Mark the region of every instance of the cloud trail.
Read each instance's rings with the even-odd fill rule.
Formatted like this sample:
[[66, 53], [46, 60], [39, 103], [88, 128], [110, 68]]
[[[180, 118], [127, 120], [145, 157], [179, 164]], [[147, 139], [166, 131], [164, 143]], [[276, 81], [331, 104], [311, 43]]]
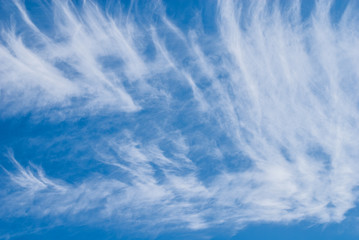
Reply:
[[[23, 1], [13, 1], [17, 12], [15, 25], [5, 21], [2, 28], [0, 48], [0, 106], [2, 119], [10, 119], [30, 114], [35, 118], [50, 122], [56, 126], [63, 121], [76, 123], [80, 117], [90, 120], [102, 115], [97, 126], [86, 126], [85, 136], [88, 149], [94, 149], [93, 166], [79, 182], [50, 176], [37, 163], [29, 164], [9, 153], [4, 159], [9, 159], [13, 167], [5, 167], [1, 178], [11, 180], [0, 194], [3, 203], [0, 209], [0, 218], [22, 216], [62, 218], [87, 224], [102, 223], [107, 219], [146, 229], [156, 226], [160, 231], [170, 228], [204, 229], [223, 224], [237, 230], [251, 223], [262, 222], [275, 222], [284, 223], [305, 220], [321, 223], [339, 222], [345, 219], [346, 212], [355, 206], [358, 197], [359, 143], [358, 109], [359, 43], [355, 2], [349, 2], [337, 20], [333, 15], [333, 2], [317, 1], [308, 18], [304, 17], [302, 1], [282, 5], [277, 2], [253, 1], [248, 2], [219, 1], [216, 6], [216, 34], [207, 34], [199, 24], [188, 30], [180, 28], [166, 13], [164, 3], [153, 2], [150, 10], [139, 13], [130, 8], [127, 15], [124, 7], [114, 13], [105, 10], [95, 2], [87, 1], [77, 5], [69, 1], [53, 1], [42, 9], [51, 12], [53, 26], [49, 29], [39, 26]], [[74, 147], [84, 145], [80, 138], [69, 139]], [[68, 137], [72, 129], [64, 129], [63, 136]], [[112, 132], [105, 131], [103, 125], [110, 125]], [[76, 163], [74, 156], [68, 155], [68, 159]], [[73, 175], [84, 165], [78, 164]], [[87, 216], [96, 215], [95, 220], [89, 220]]]

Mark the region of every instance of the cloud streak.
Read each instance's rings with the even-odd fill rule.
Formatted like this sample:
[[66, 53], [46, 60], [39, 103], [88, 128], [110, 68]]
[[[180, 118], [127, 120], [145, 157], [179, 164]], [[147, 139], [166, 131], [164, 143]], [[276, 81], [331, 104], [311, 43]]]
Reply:
[[[116, 130], [95, 135], [88, 131], [88, 149], [95, 149], [96, 154], [92, 157], [108, 174], [92, 169], [81, 181], [71, 182], [49, 176], [36, 163], [27, 169], [9, 153], [8, 158], [15, 167], [13, 171], [6, 168], [2, 177], [12, 180], [1, 193], [3, 204], [0, 212], [2, 217], [9, 215], [76, 219], [88, 224], [113, 219], [146, 229], [156, 226], [162, 231], [167, 228], [187, 228], [197, 230], [225, 224], [234, 230], [256, 222], [273, 222], [286, 223], [294, 221], [311, 220], [316, 223], [341, 222], [357, 200], [359, 146], [356, 139], [359, 134], [358, 93], [359, 60], [357, 19], [354, 2], [349, 3], [338, 19], [333, 17], [333, 3], [318, 0], [306, 18], [301, 1], [283, 5], [262, 1], [247, 3], [220, 0], [215, 7], [216, 34], [206, 34], [199, 24], [188, 30], [182, 29], [163, 12], [164, 4], [153, 3], [153, 8], [141, 16], [130, 8], [127, 16], [124, 9], [114, 13], [107, 12], [90, 0], [78, 5], [65, 1], [54, 1], [47, 7], [54, 17], [52, 29], [46, 29], [36, 24], [23, 2], [14, 1], [18, 13], [16, 26], [2, 29], [0, 52], [0, 81], [2, 119], [9, 119], [31, 113], [37, 118], [55, 122], [64, 121], [76, 122], [78, 117], [91, 119], [99, 115], [111, 120], [114, 114], [123, 114], [120, 120], [105, 122]], [[87, 220], [89, 214], [95, 214], [96, 220]], [[73, 141], [74, 146], [81, 145], [82, 141]]]

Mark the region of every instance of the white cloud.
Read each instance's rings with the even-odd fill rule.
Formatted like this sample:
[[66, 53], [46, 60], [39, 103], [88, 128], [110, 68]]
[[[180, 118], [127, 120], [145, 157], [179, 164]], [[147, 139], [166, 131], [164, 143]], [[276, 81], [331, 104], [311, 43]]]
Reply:
[[[21, 3], [15, 1], [25, 23], [31, 31], [23, 35], [16, 35], [14, 30], [3, 30], [2, 37], [4, 43], [1, 47], [1, 90], [5, 93], [2, 97], [3, 105], [7, 107], [3, 111], [3, 115], [12, 115], [32, 111], [55, 108], [66, 109], [77, 114], [93, 112], [97, 109], [109, 108], [113, 111], [136, 111], [140, 109], [123, 86], [125, 79], [132, 82], [141, 79], [147, 72], [146, 66], [134, 45], [135, 30], [129, 21], [125, 24], [102, 14], [96, 5], [90, 3], [84, 4], [79, 13], [70, 2], [54, 1], [52, 8], [54, 19], [53, 33], [43, 32], [34, 24]], [[85, 107], [78, 108], [75, 101], [82, 101]], [[118, 64], [110, 69], [105, 64]], [[108, 58], [110, 63], [103, 62]]]
[[[28, 46], [28, 37], [22, 37], [4, 29], [0, 62], [1, 90], [3, 94], [1, 107], [7, 116], [57, 107], [67, 120], [73, 113], [94, 115], [102, 109], [111, 112], [121, 111], [134, 112], [149, 106], [164, 114], [148, 123], [148, 128], [158, 129], [157, 134], [142, 142], [133, 129], [96, 139], [89, 147], [96, 147], [97, 160], [121, 175], [109, 175], [93, 174], [81, 182], [72, 184], [47, 177], [40, 168], [26, 169], [10, 156], [17, 170], [8, 174], [17, 192], [6, 197], [5, 206], [14, 215], [22, 215], [28, 207], [32, 215], [70, 215], [75, 217], [92, 210], [99, 216], [98, 221], [111, 217], [134, 223], [139, 219], [142, 226], [161, 226], [173, 224], [198, 230], [222, 223], [238, 228], [253, 222], [287, 222], [308, 219], [323, 223], [343, 221], [347, 211], [355, 206], [357, 196], [354, 190], [358, 185], [359, 156], [358, 95], [359, 60], [357, 20], [354, 16], [355, 7], [349, 4], [340, 22], [333, 22], [330, 16], [330, 5], [323, 1], [318, 2], [310, 18], [302, 20], [299, 0], [282, 10], [275, 4], [271, 12], [264, 1], [243, 6], [239, 2], [219, 1], [217, 21], [219, 35], [205, 35], [199, 28], [185, 33], [161, 13], [161, 20], [139, 27], [136, 21], [130, 17], [125, 20], [103, 14], [95, 4], [88, 2], [75, 11], [70, 3], [54, 2], [56, 34], [48, 36], [33, 23], [22, 5], [18, 4], [21, 15], [40, 46]], [[236, 157], [235, 162], [240, 164], [247, 157], [252, 164], [242, 169], [229, 169], [227, 159], [231, 152]], [[173, 123], [173, 111], [187, 121], [183, 128]], [[152, 46], [155, 52], [150, 60], [144, 52], [144, 45]], [[209, 180], [202, 176], [202, 171], [218, 170]], [[163, 141], [171, 145], [170, 154], [160, 145]], [[114, 67], [106, 66], [106, 58], [119, 63]], [[176, 96], [175, 90], [184, 90], [186, 98]], [[41, 207], [31, 203], [35, 198], [41, 203]], [[149, 104], [160, 99], [159, 104]], [[126, 83], [133, 89], [125, 88]], [[220, 139], [227, 141], [224, 145]]]

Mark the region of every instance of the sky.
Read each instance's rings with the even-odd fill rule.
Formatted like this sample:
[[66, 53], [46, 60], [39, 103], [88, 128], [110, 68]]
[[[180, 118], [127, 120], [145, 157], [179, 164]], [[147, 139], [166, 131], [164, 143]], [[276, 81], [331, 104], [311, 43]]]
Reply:
[[269, 0], [265, 1], [233, 0], [173, 0], [127, 1], [103, 0], [0, 0], [0, 239], [299, 239], [359, 239], [359, 233], [359, 47], [359, 1], [341, 0]]

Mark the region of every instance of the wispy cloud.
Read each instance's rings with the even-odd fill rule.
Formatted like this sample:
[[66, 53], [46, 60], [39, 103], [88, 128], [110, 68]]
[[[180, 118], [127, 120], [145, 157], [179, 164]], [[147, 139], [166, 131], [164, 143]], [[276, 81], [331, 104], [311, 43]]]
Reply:
[[[55, 108], [68, 109], [68, 112], [78, 112], [74, 107], [77, 102], [81, 102], [82, 111], [92, 112], [96, 109], [110, 108], [114, 111], [135, 111], [140, 110], [123, 86], [124, 81], [133, 81], [140, 80], [147, 72], [146, 65], [139, 55], [134, 42], [135, 34], [130, 22], [122, 23], [108, 16], [104, 15], [96, 5], [90, 2], [77, 9], [71, 2], [63, 1], [54, 1], [49, 11], [53, 11], [54, 21], [53, 32], [41, 32], [28, 15], [23, 3], [19, 1], [15, 1], [21, 17], [30, 32], [23, 35], [15, 34], [15, 29], [8, 30], [4, 29], [2, 36], [4, 43], [1, 47], [2, 56], [1, 61], [2, 90], [7, 94], [3, 94], [3, 114], [12, 115], [17, 113]], [[111, 68], [107, 66], [110, 62], [114, 65]]]
[[[15, 169], [3, 171], [11, 181], [1, 195], [3, 203], [0, 213], [4, 216], [60, 216], [91, 223], [114, 219], [148, 229], [153, 226], [198, 229], [206, 228], [224, 223], [235, 230], [253, 222], [287, 222], [310, 219], [317, 223], [341, 222], [357, 200], [359, 145], [356, 140], [359, 133], [358, 96], [359, 58], [356, 7], [351, 1], [337, 19], [333, 17], [332, 3], [319, 0], [306, 18], [300, 0], [280, 6], [278, 2], [262, 1], [246, 3], [231, 1], [219, 1], [216, 7], [217, 34], [207, 34], [196, 24], [188, 31], [179, 27], [163, 12], [163, 4], [154, 2], [151, 9], [140, 16], [136, 11], [109, 13], [93, 2], [87, 1], [77, 5], [67, 1], [53, 1], [47, 8], [54, 16], [52, 29], [46, 29], [36, 24], [22, 1], [14, 1], [18, 13], [15, 26], [3, 27], [0, 48], [0, 81], [2, 118], [6, 119], [31, 113], [46, 121], [77, 121], [73, 116], [81, 116], [90, 119], [102, 112], [103, 118], [110, 118], [115, 113], [128, 113], [107, 123], [115, 130], [94, 135], [88, 130], [88, 149], [95, 149], [96, 155], [90, 157], [107, 170], [107, 174], [93, 168], [81, 181], [70, 182], [46, 175], [46, 171], [34, 164], [27, 168], [16, 160], [13, 154], [8, 155]], [[85, 217], [90, 214], [97, 216], [92, 221]], [[80, 141], [73, 141], [73, 146], [84, 144]]]

